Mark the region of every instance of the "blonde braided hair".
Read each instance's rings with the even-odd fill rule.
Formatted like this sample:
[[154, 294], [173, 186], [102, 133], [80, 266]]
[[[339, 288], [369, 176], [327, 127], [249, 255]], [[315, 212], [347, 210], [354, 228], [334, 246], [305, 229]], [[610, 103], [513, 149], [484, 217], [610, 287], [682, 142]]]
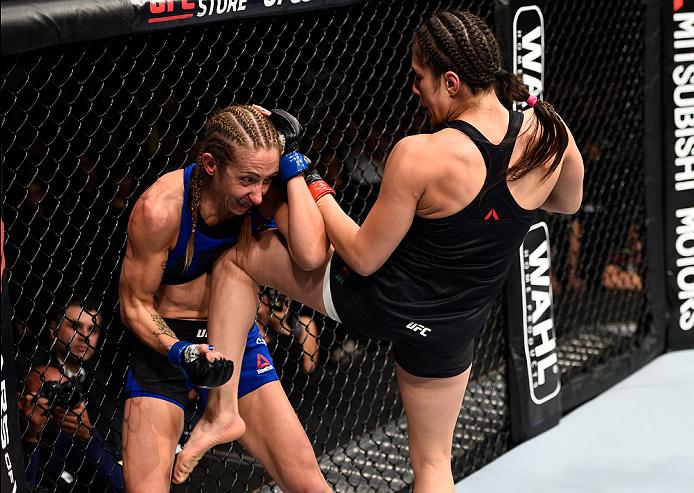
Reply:
[[[203, 128], [202, 136], [196, 141], [193, 151], [197, 164], [192, 172], [190, 188], [190, 208], [192, 219], [191, 234], [187, 244], [184, 266], [184, 271], [188, 270], [192, 262], [194, 252], [195, 236], [199, 220], [199, 210], [205, 178], [204, 171], [202, 167], [202, 154], [206, 152], [211, 154], [220, 166], [235, 162], [236, 151], [239, 147], [257, 150], [263, 149], [282, 148], [280, 136], [268, 119], [256, 108], [250, 105], [230, 105], [216, 112], [208, 119]], [[244, 250], [250, 242], [250, 237], [252, 233], [250, 215], [246, 215], [242, 225], [239, 240], [240, 249]]]

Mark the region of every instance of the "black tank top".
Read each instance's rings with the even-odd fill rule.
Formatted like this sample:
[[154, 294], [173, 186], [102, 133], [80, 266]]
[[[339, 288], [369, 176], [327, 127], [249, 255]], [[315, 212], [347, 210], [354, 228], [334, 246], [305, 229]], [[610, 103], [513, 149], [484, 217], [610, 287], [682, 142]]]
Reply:
[[472, 339], [485, 323], [493, 302], [500, 292], [511, 264], [530, 227], [536, 220], [537, 213], [520, 207], [511, 194], [504, 177], [518, 133], [523, 121], [523, 113], [511, 111], [507, 133], [499, 145], [492, 144], [471, 124], [458, 120], [446, 122], [435, 129], [454, 128], [468, 135], [480, 150], [487, 170], [485, 182], [476, 198], [461, 211], [445, 218], [427, 219], [415, 216], [409, 231], [383, 266], [371, 276], [362, 277], [352, 272], [339, 257], [333, 259], [331, 286], [337, 312], [344, 323], [363, 326], [367, 336], [376, 332], [383, 338], [391, 341], [388, 333], [400, 333], [403, 327], [423, 326], [429, 329], [428, 336], [451, 336], [450, 330], [465, 330], [465, 338]]

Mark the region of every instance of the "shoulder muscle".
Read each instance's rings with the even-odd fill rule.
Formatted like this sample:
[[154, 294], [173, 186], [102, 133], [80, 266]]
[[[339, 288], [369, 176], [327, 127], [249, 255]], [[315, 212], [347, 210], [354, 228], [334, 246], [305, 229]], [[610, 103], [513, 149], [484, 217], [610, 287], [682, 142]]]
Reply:
[[392, 183], [409, 191], [418, 199], [426, 188], [427, 163], [431, 160], [431, 156], [426, 150], [431, 143], [431, 136], [426, 134], [405, 137], [396, 144], [389, 155], [384, 172], [383, 185]]
[[169, 246], [178, 235], [181, 215], [181, 210], [183, 203], [182, 180], [172, 180], [172, 176], [179, 173], [174, 172], [166, 175], [153, 184], [137, 201], [131, 214], [128, 227], [129, 242], [146, 243], [157, 249]]

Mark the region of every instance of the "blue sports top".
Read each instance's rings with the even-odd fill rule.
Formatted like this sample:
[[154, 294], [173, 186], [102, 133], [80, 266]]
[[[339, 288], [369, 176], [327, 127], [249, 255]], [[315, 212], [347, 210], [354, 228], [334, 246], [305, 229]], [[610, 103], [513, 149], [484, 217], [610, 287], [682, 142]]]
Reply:
[[[178, 239], [175, 247], [169, 254], [161, 283], [168, 285], [183, 284], [209, 272], [214, 261], [222, 252], [238, 243], [240, 230], [245, 216], [240, 216], [213, 228], [209, 226], [199, 216], [194, 242], [194, 251], [192, 260], [188, 269], [184, 272], [185, 255], [192, 228], [192, 216], [189, 205], [191, 176], [196, 164], [194, 163], [184, 169], [184, 195]], [[262, 216], [257, 207], [253, 206], [250, 211], [252, 231], [255, 234], [264, 230], [277, 227], [273, 218], [267, 219]]]

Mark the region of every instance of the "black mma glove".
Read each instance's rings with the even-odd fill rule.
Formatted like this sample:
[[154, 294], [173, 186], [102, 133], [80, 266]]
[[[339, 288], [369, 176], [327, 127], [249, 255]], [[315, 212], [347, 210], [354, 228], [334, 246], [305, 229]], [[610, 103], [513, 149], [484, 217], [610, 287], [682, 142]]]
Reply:
[[283, 152], [280, 159], [279, 174], [279, 179], [285, 183], [290, 179], [301, 174], [310, 167], [310, 162], [306, 157], [297, 151], [298, 146], [298, 142], [303, 133], [303, 128], [296, 118], [292, 115], [285, 111], [280, 109], [272, 109], [269, 119], [279, 134], [283, 147]]
[[198, 350], [197, 345], [186, 341], [177, 341], [170, 349], [168, 353], [168, 360], [172, 365], [181, 369], [192, 384], [199, 387], [206, 388], [221, 386], [230, 379], [234, 369], [233, 362], [224, 358], [209, 362], [205, 355]]
[[272, 109], [269, 119], [283, 140], [284, 139], [282, 156], [298, 150], [298, 142], [303, 134], [303, 127], [295, 117], [284, 110], [278, 109]]
[[315, 201], [327, 194], [335, 195], [335, 191], [326, 183], [315, 169], [309, 159], [297, 151], [299, 140], [303, 134], [303, 128], [294, 116], [281, 109], [273, 109], [269, 118], [278, 132], [284, 139], [284, 151], [280, 161], [279, 178], [284, 182], [303, 173], [309, 189]]

